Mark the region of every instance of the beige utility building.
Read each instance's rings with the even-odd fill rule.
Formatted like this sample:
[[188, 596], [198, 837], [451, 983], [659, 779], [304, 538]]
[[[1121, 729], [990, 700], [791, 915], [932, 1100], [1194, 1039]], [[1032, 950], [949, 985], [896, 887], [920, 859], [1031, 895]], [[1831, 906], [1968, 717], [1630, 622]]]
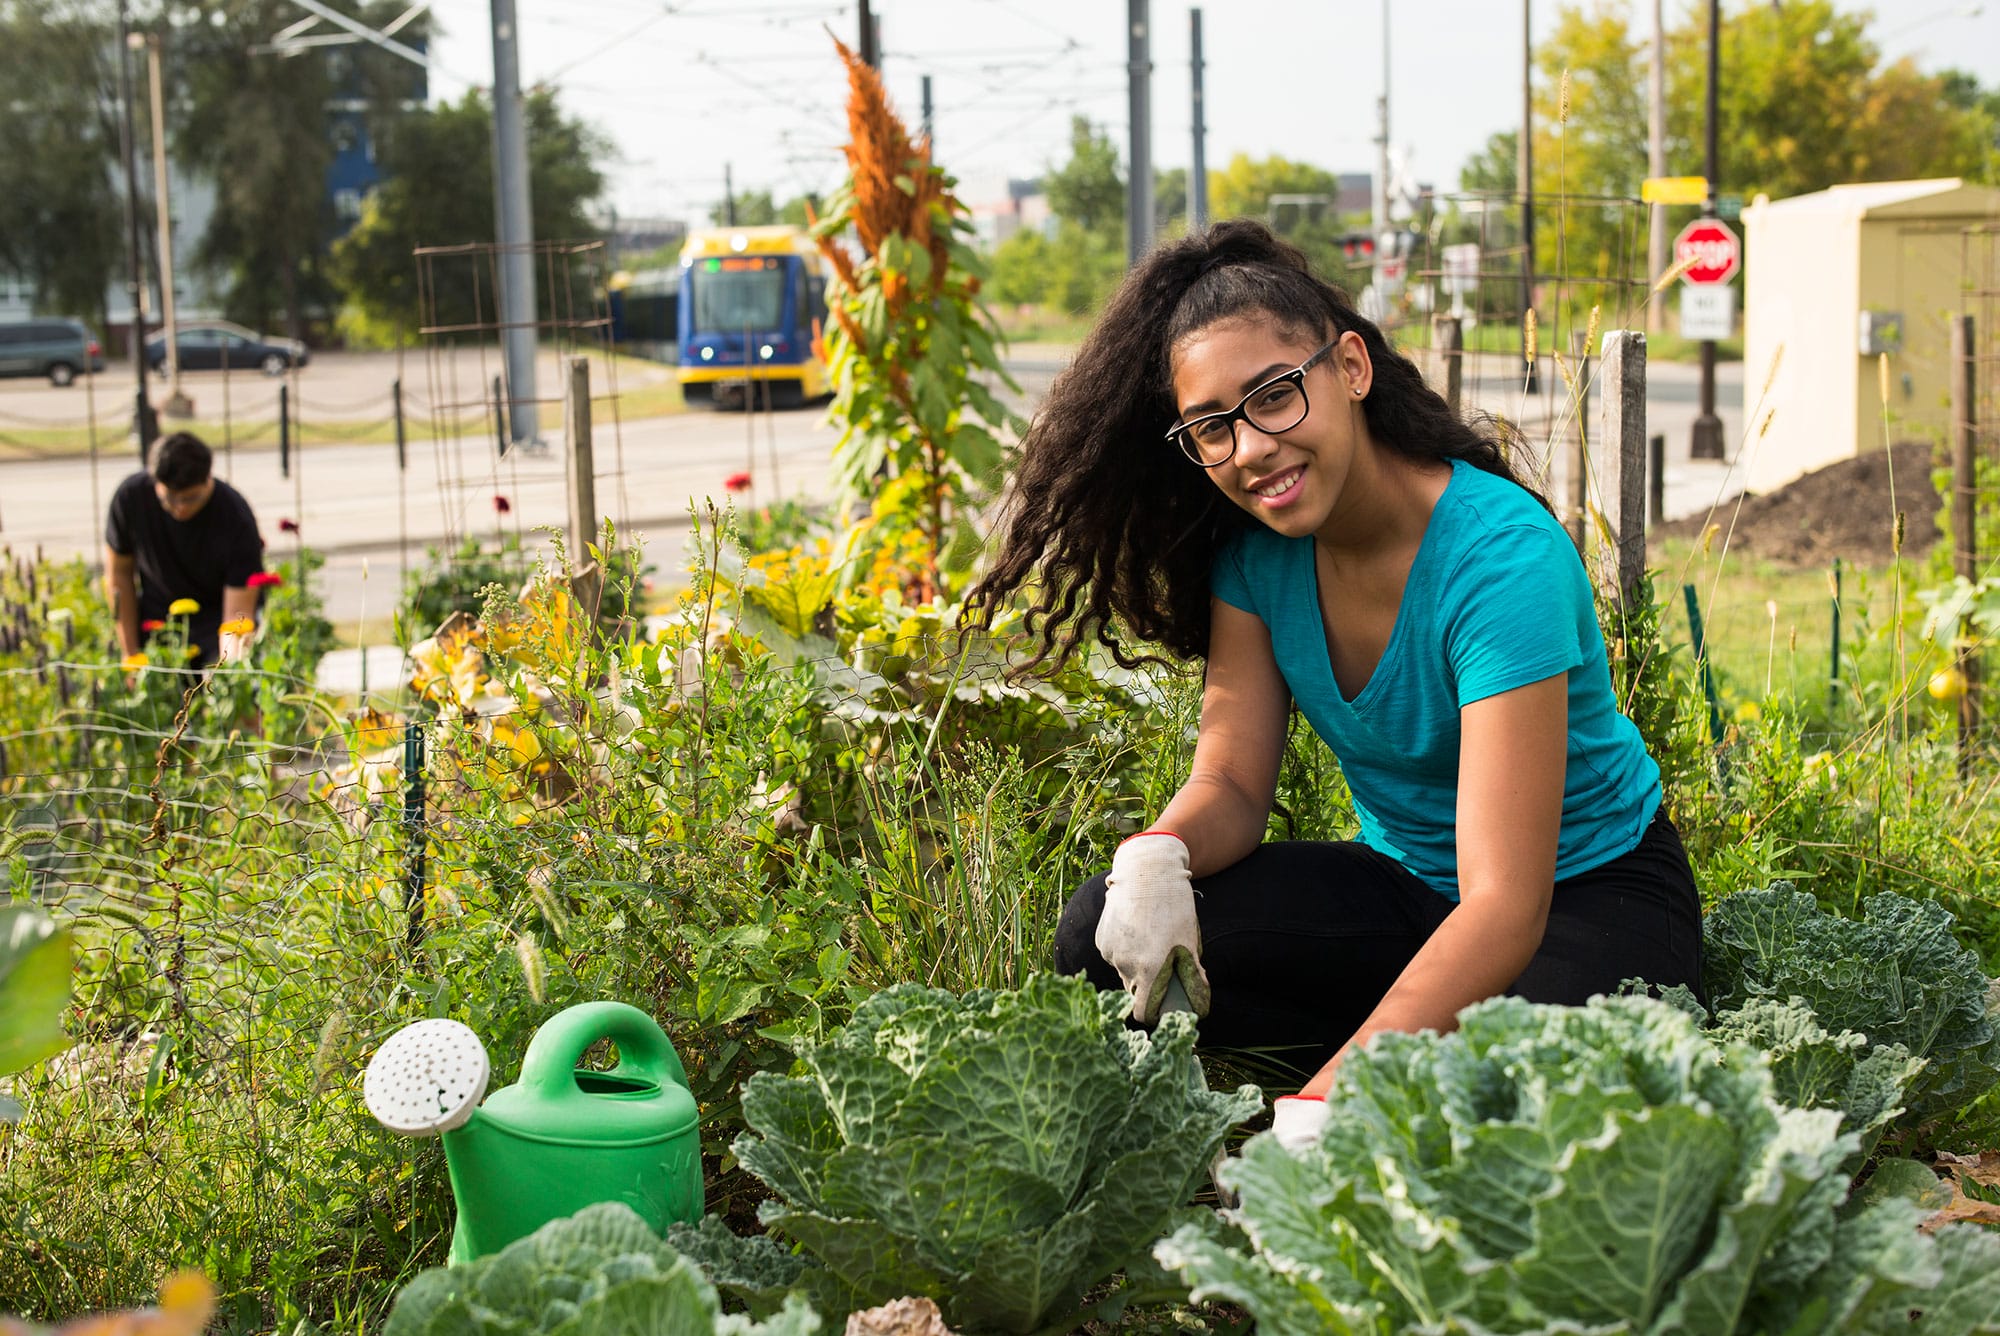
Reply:
[[[1980, 312], [1977, 290], [2000, 277], [1990, 255], [2000, 237], [1968, 229], [2000, 228], [2000, 190], [1947, 179], [1845, 185], [1776, 202], [1761, 196], [1745, 209], [1745, 294], [1744, 440], [1725, 444], [1746, 489], [1763, 494], [1819, 467], [1891, 444], [1942, 442], [1949, 430], [1949, 317]], [[1880, 363], [1887, 354], [1888, 394], [1885, 429]], [[1983, 344], [2000, 331], [1980, 331]], [[1768, 410], [1770, 430], [1758, 435]]]

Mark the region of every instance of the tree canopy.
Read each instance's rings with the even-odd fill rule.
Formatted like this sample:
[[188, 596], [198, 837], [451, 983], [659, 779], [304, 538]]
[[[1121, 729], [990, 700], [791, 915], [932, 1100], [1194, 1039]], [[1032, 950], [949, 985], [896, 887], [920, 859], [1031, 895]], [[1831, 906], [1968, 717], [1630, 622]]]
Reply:
[[[472, 90], [459, 101], [406, 115], [380, 151], [385, 182], [371, 195], [359, 224], [334, 247], [332, 272], [352, 310], [342, 316], [348, 332], [378, 339], [412, 336], [423, 323], [463, 324], [494, 317], [489, 274], [473, 263], [438, 266], [430, 313], [423, 310], [413, 252], [417, 247], [493, 241], [495, 221], [490, 102], [482, 92]], [[609, 145], [597, 131], [564, 115], [550, 92], [535, 92], [524, 98], [534, 237], [539, 241], [590, 239], [600, 232], [589, 211], [603, 193]]]

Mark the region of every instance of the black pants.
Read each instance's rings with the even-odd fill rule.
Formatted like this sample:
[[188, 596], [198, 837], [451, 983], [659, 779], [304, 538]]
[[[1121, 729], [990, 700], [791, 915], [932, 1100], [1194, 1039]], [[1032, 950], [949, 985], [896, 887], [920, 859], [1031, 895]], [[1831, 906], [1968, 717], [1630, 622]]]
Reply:
[[[1202, 1047], [1253, 1050], [1308, 1073], [1322, 1065], [1367, 1017], [1413, 957], [1456, 906], [1395, 861], [1357, 842], [1275, 842], [1262, 845], [1239, 863], [1194, 883], [1204, 965], [1212, 987], [1212, 1007], [1200, 1026]], [[1701, 923], [1699, 898], [1679, 834], [1661, 809], [1636, 847], [1608, 864], [1556, 882], [1542, 945], [1508, 992], [1535, 1001], [1577, 1005], [1634, 977], [1656, 986], [1683, 984], [1701, 993]], [[1082, 885], [1065, 908], [1055, 938], [1055, 966], [1062, 974], [1084, 973], [1102, 990], [1123, 987], [1116, 972], [1099, 954], [1093, 941], [1106, 890], [1102, 873]]]

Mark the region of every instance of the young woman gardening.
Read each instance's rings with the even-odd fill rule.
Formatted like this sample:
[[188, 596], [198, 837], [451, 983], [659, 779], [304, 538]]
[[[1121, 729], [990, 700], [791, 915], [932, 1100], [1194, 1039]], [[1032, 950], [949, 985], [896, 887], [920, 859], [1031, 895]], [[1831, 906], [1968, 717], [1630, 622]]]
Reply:
[[[1261, 224], [1233, 221], [1157, 250], [1130, 274], [1045, 402], [1027, 438], [995, 559], [969, 603], [989, 610], [1033, 580], [1039, 657], [1062, 659], [1091, 636], [1131, 663], [1125, 635], [1207, 663], [1192, 773], [1161, 814], [1070, 900], [1056, 932], [1056, 967], [1133, 993], [1135, 1019], [1152, 1022], [1176, 974], [1199, 1014], [1204, 1045], [1292, 1049], [1318, 1068], [1298, 1096], [1278, 1102], [1278, 1132], [1293, 1143], [1315, 1137], [1341, 1055], [1383, 1030], [1449, 1029], [1461, 1007], [1500, 993], [1575, 1005], [1630, 978], [1700, 987], [1700, 907], [1683, 847], [1661, 807], [1659, 772], [1634, 725], [1618, 711], [1586, 572], [1564, 530], [1512, 472], [1497, 440], [1455, 416], [1378, 330]], [[1264, 842], [1293, 704], [1339, 757], [1360, 826], [1354, 842]]]

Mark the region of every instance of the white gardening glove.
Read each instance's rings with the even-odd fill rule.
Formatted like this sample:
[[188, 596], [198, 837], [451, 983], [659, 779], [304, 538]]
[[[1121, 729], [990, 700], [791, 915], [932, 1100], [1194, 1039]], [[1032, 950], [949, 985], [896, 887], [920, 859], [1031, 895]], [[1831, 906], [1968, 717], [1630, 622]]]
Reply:
[[1187, 848], [1175, 834], [1148, 831], [1125, 840], [1114, 855], [1103, 910], [1095, 932], [1095, 943], [1102, 957], [1115, 968], [1134, 999], [1132, 1016], [1144, 1024], [1157, 1020], [1171, 979], [1177, 975], [1196, 1015], [1206, 1015], [1210, 1002], [1210, 985], [1199, 960], [1200, 942]]
[[1329, 1118], [1328, 1107], [1323, 1096], [1281, 1096], [1274, 1101], [1274, 1114], [1271, 1133], [1286, 1151], [1295, 1154], [1319, 1142]]

